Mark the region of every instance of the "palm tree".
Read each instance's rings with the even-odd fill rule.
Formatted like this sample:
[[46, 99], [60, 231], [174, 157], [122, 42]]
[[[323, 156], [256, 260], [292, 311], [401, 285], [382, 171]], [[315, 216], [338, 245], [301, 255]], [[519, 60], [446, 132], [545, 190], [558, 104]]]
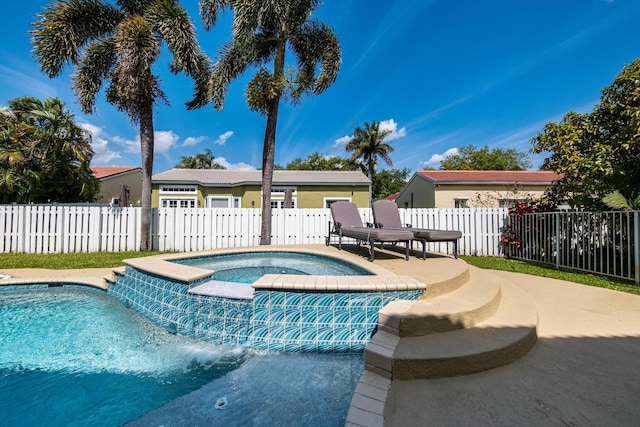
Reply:
[[394, 151], [393, 147], [383, 141], [392, 132], [389, 130], [379, 130], [379, 122], [373, 121], [369, 123], [365, 121], [363, 127], [357, 127], [354, 132], [353, 138], [349, 141], [345, 147], [347, 151], [352, 152], [350, 159], [353, 162], [360, 161], [364, 172], [367, 173], [368, 178], [372, 183], [379, 156], [392, 168], [393, 164], [389, 154]]
[[99, 190], [99, 182], [93, 175], [89, 167], [93, 152], [90, 143], [90, 135], [74, 122], [74, 117], [68, 110], [63, 101], [57, 98], [47, 98], [44, 102], [32, 97], [23, 97], [9, 101], [9, 108], [4, 110], [0, 118], [0, 170], [2, 170], [0, 186], [4, 194], [4, 198], [11, 197], [13, 202], [69, 202], [92, 201]]
[[620, 191], [616, 190], [615, 191], [606, 195], [601, 201], [608, 207], [614, 209], [625, 210], [629, 211], [634, 210], [640, 210], [640, 190], [632, 190], [630, 196], [626, 198]]
[[181, 156], [180, 161], [176, 166], [177, 168], [194, 169], [225, 169], [225, 167], [215, 162], [215, 158], [212, 153], [210, 149], [205, 149], [203, 153], [199, 153], [192, 156]]
[[[219, 10], [229, 7], [234, 11], [232, 40], [222, 48], [218, 62], [214, 66], [209, 88], [209, 95], [216, 109], [221, 110], [231, 81], [252, 67], [260, 67], [248, 85], [246, 95], [250, 109], [266, 116], [267, 120], [263, 145], [262, 170], [262, 216], [260, 244], [271, 244], [271, 190], [274, 166], [277, 121], [280, 101], [283, 97], [295, 104], [299, 103], [303, 94], [321, 94], [336, 80], [341, 60], [341, 50], [337, 37], [332, 29], [310, 17], [319, 5], [319, 0], [200, 0], [200, 12], [206, 29], [215, 24]], [[290, 52], [295, 59], [295, 66], [286, 64], [286, 55]], [[267, 69], [266, 65], [272, 65], [272, 70]]]
[[166, 44], [173, 57], [169, 67], [173, 73], [183, 72], [194, 79], [196, 86], [194, 97], [187, 105], [192, 107], [206, 103], [206, 84], [210, 67], [210, 63], [197, 44], [193, 23], [184, 9], [177, 0], [116, 0], [115, 5], [105, 0], [60, 0], [52, 2], [40, 15], [31, 32], [34, 54], [43, 72], [52, 78], [60, 75], [64, 66], [70, 64], [76, 67], [72, 77], [72, 85], [82, 109], [87, 114], [93, 112], [97, 95], [103, 83], [107, 81], [106, 100], [125, 113], [139, 127], [143, 175], [141, 204], [142, 208], [142, 226], [140, 250], [151, 250], [150, 232], [151, 218], [151, 179], [153, 168], [154, 136], [153, 109], [157, 102], [167, 100], [160, 87], [159, 80], [151, 71], [152, 64], [159, 58], [162, 42]]

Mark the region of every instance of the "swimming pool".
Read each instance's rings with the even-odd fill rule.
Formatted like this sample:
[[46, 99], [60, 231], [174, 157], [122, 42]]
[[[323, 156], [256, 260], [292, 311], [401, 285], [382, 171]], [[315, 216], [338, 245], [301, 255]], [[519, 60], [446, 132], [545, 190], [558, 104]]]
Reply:
[[297, 252], [269, 251], [261, 251], [259, 252], [251, 252], [224, 254], [175, 260], [178, 264], [188, 265], [214, 271], [212, 278], [216, 280], [251, 284], [266, 274], [321, 275], [330, 276], [355, 276], [372, 275], [370, 271], [343, 260], [321, 255]]
[[[235, 425], [294, 424], [301, 420], [314, 425], [343, 425], [352, 394], [363, 367], [362, 354], [342, 355], [300, 354], [282, 355], [268, 354], [231, 346], [218, 346], [170, 334], [124, 306], [105, 292], [78, 286], [51, 287], [44, 285], [0, 287], [0, 329], [3, 335], [0, 350], [0, 411], [3, 425], [16, 426], [51, 425], [118, 425], [141, 416], [148, 411], [205, 385], [203, 389], [186, 396], [178, 408], [156, 411], [137, 421], [134, 425], [159, 425], [152, 422], [154, 414], [162, 419], [186, 420], [197, 412], [209, 411], [210, 425]], [[224, 411], [216, 411], [210, 396], [227, 398], [228, 406]], [[197, 402], [202, 406], [181, 415], [179, 410]]]
[[[396, 275], [378, 266], [367, 263], [365, 268], [325, 254], [326, 249], [308, 249], [304, 251], [297, 247], [295, 251], [283, 250], [275, 252], [261, 248], [236, 248], [197, 254], [168, 254], [124, 261], [127, 265], [109, 285], [109, 293], [154, 322], [172, 332], [215, 344], [236, 345], [259, 350], [282, 352], [336, 353], [363, 352], [378, 321], [378, 311], [390, 302], [397, 300], [415, 300], [423, 294], [426, 285], [410, 277]], [[261, 257], [266, 252], [276, 263], [292, 264], [283, 260], [291, 256], [324, 262], [328, 257], [339, 265], [352, 264], [356, 273], [360, 267], [366, 274], [339, 275], [287, 274], [266, 274], [250, 284], [215, 280], [214, 271], [196, 266], [213, 258], [230, 259], [241, 253], [247, 262]], [[238, 292], [236, 288], [248, 288], [250, 292]]]

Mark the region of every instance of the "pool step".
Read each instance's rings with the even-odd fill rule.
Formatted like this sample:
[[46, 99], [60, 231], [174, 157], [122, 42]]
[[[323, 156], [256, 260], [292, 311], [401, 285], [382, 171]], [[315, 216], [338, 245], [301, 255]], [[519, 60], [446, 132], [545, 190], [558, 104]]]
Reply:
[[431, 298], [422, 298], [417, 301], [411, 301], [401, 300], [392, 302], [380, 310], [379, 317], [378, 329], [401, 337], [420, 336], [468, 328], [491, 317], [497, 310], [501, 300], [501, 283], [495, 276], [481, 270], [475, 269], [471, 271], [467, 270], [467, 276], [469, 280], [469, 285], [460, 287], [449, 293]]
[[[530, 350], [537, 340], [536, 330], [538, 319], [537, 307], [527, 295], [512, 283], [500, 279], [488, 272], [479, 272], [471, 266], [471, 279], [463, 288], [479, 288], [475, 298], [482, 302], [474, 309], [471, 303], [459, 300], [464, 295], [473, 299], [473, 292], [462, 289], [450, 299], [444, 297], [431, 300], [437, 305], [419, 308], [424, 301], [420, 300], [403, 312], [410, 314], [406, 323], [400, 313], [382, 316], [383, 323], [365, 350], [365, 370], [390, 379], [427, 379], [451, 377], [480, 372], [508, 364], [523, 356]], [[452, 310], [456, 301], [469, 310], [457, 314]], [[423, 313], [424, 327], [417, 326], [420, 321], [419, 313]], [[444, 331], [435, 334], [439, 328]], [[497, 293], [495, 282], [500, 289]], [[438, 314], [445, 316], [440, 320]]]
[[210, 280], [198, 286], [189, 289], [188, 293], [191, 294], [202, 295], [234, 299], [247, 300], [252, 300], [254, 297], [254, 289], [251, 284], [213, 280]]
[[112, 269], [111, 273], [107, 274], [108, 275], [103, 276], [103, 279], [107, 287], [107, 288], [116, 282], [118, 278], [125, 275], [125, 271], [126, 267], [122, 266], [123, 267], [116, 267]]

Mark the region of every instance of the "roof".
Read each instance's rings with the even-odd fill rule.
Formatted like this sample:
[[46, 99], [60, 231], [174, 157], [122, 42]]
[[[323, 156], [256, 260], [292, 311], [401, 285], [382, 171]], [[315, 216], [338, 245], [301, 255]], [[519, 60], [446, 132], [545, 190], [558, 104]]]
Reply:
[[428, 170], [418, 171], [416, 174], [434, 183], [441, 184], [460, 184], [465, 183], [488, 184], [497, 183], [495, 184], [511, 183], [549, 185], [554, 181], [560, 179], [562, 176], [554, 172], [544, 171], [491, 171], [469, 170], [438, 170], [436, 171]]
[[392, 194], [391, 194], [386, 197], [385, 196], [385, 200], [395, 201], [399, 195], [400, 193], [401, 192], [396, 192]]
[[[261, 185], [262, 179], [262, 170], [257, 170], [184, 169], [173, 169], [153, 175], [152, 183], [164, 183], [196, 184], [204, 186], [223, 187], [246, 185]], [[273, 176], [272, 185], [370, 185], [369, 179], [360, 171], [310, 171], [276, 170]]]
[[137, 170], [141, 170], [141, 167], [137, 166], [91, 166], [90, 168], [94, 175], [98, 179], [102, 179], [111, 177], [117, 175], [128, 173]]

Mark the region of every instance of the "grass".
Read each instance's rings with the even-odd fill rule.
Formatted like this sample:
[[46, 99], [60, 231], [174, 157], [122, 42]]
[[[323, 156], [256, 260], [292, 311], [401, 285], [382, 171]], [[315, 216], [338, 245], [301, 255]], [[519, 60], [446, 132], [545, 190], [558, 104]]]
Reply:
[[486, 257], [460, 256], [461, 259], [465, 260], [468, 264], [485, 269], [508, 271], [568, 281], [581, 284], [609, 289], [633, 294], [640, 295], [640, 286], [633, 284], [632, 282], [619, 280], [602, 276], [597, 276], [592, 274], [564, 271], [533, 264], [522, 261], [508, 259], [497, 257]]
[[[124, 265], [124, 259], [156, 255], [164, 252], [136, 252], [105, 252], [83, 253], [53, 254], [38, 254], [0, 253], [0, 273], [3, 269], [26, 268], [65, 269], [98, 268], [111, 268]], [[499, 257], [484, 257], [460, 256], [469, 264], [485, 269], [509, 271], [557, 279], [624, 292], [640, 295], [640, 286], [628, 282], [590, 274], [564, 271], [532, 264], [521, 261], [507, 259]]]
[[125, 265], [122, 260], [127, 259], [141, 257], [159, 254], [164, 252], [142, 252], [132, 251], [130, 252], [106, 252], [76, 253], [34, 254], [12, 253], [0, 253], [0, 273], [2, 269], [25, 268], [66, 269], [97, 268], [111, 268]]

